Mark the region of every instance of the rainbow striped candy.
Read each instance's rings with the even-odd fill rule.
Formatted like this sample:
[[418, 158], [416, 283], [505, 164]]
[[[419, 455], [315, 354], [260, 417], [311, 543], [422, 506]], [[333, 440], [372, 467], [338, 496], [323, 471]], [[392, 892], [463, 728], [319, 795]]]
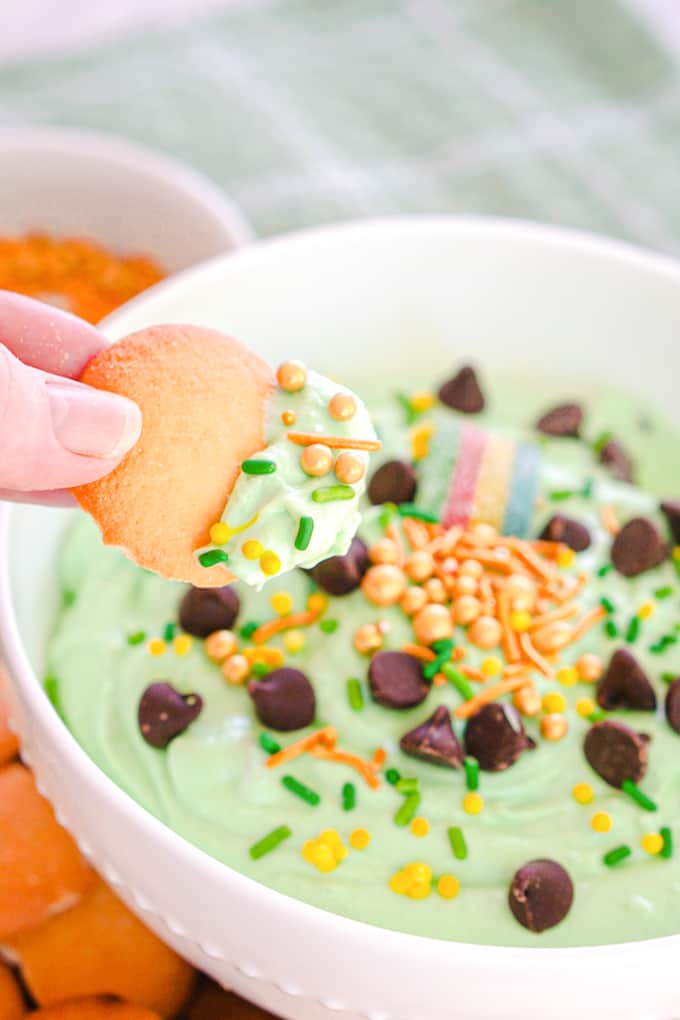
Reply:
[[450, 420], [440, 420], [432, 437], [428, 455], [419, 465], [419, 481], [417, 506], [434, 514], [448, 527], [478, 522], [491, 524], [502, 533], [522, 537], [528, 534], [533, 516], [539, 485], [540, 454], [536, 446], [486, 431], [474, 424]]

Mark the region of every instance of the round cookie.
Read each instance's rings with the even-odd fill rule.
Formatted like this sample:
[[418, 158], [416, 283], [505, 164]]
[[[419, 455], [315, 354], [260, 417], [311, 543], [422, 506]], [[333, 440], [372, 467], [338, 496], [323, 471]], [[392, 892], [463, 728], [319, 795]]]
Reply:
[[222, 587], [234, 578], [224, 563], [207, 568], [198, 564], [193, 551], [209, 541], [209, 527], [220, 518], [243, 461], [263, 448], [266, 406], [275, 384], [274, 374], [265, 361], [239, 343], [211, 329], [182, 325], [153, 326], [128, 337], [97, 354], [84, 369], [80, 381], [95, 387], [124, 395], [135, 401], [142, 411], [143, 425], [139, 441], [112, 473], [97, 481], [73, 489], [77, 501], [98, 523], [105, 543], [121, 547], [136, 563], [165, 577], [190, 582], [201, 587]]

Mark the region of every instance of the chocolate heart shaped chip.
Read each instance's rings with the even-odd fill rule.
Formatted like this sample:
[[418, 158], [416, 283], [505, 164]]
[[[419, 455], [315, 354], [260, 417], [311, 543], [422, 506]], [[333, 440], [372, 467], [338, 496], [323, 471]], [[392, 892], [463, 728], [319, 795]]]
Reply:
[[680, 676], [669, 685], [665, 701], [665, 710], [668, 723], [675, 732], [680, 734]]
[[540, 534], [539, 538], [546, 541], [562, 543], [576, 552], [582, 552], [591, 545], [591, 536], [587, 527], [578, 521], [561, 514], [557, 514], [550, 518]]
[[559, 438], [578, 437], [583, 418], [583, 408], [577, 403], [565, 403], [553, 407], [540, 418], [536, 424], [536, 429], [546, 435]]
[[633, 461], [630, 456], [624, 448], [618, 441], [610, 439], [601, 447], [599, 455], [599, 460], [608, 470], [612, 476], [618, 480], [629, 483], [633, 483], [634, 469]]
[[680, 500], [665, 500], [660, 504], [660, 508], [665, 516], [672, 536], [675, 543], [680, 545]]
[[179, 606], [179, 622], [182, 629], [188, 633], [203, 639], [217, 630], [230, 630], [236, 621], [240, 606], [240, 596], [230, 584], [220, 588], [205, 588], [191, 587], [184, 596]]
[[481, 412], [485, 406], [485, 400], [475, 370], [470, 366], [464, 366], [450, 379], [442, 384], [438, 392], [439, 400], [448, 407], [465, 414], [473, 414]]
[[617, 571], [627, 577], [633, 577], [658, 566], [667, 558], [668, 549], [655, 522], [647, 518], [639, 517], [629, 521], [617, 534], [611, 547], [611, 560]]
[[368, 495], [372, 504], [376, 505], [390, 502], [395, 504], [408, 503], [412, 501], [415, 495], [417, 487], [416, 473], [412, 465], [408, 461], [395, 459], [386, 462], [377, 469], [372, 476], [368, 486]]
[[412, 656], [400, 651], [382, 651], [374, 655], [369, 666], [368, 676], [370, 692], [374, 701], [386, 707], [402, 710], [414, 707], [424, 701], [430, 691], [430, 682], [424, 675], [421, 662]]
[[521, 717], [515, 708], [508, 704], [497, 702], [484, 706], [468, 720], [464, 736], [465, 749], [467, 754], [477, 759], [480, 768], [486, 771], [502, 771], [513, 765], [524, 751], [535, 747], [534, 741], [527, 736]]
[[247, 689], [253, 701], [257, 717], [262, 724], [277, 731], [286, 732], [304, 728], [313, 722], [316, 709], [316, 702], [314, 690], [307, 676], [298, 669], [283, 667], [272, 671], [258, 680], [248, 682]]
[[366, 545], [356, 536], [352, 541], [348, 552], [343, 556], [333, 556], [317, 564], [309, 572], [318, 586], [331, 595], [338, 597], [346, 595], [357, 589], [370, 564]]
[[522, 866], [515, 874], [510, 885], [508, 902], [512, 913], [518, 922], [528, 930], [539, 933], [560, 923], [568, 913], [573, 903], [574, 893], [573, 883], [567, 871], [557, 862], [547, 859], [537, 859]]
[[606, 669], [598, 683], [596, 696], [598, 704], [606, 710], [627, 709], [645, 711], [654, 711], [657, 704], [656, 694], [646, 674], [632, 653], [623, 648], [614, 652]]
[[447, 706], [439, 706], [425, 722], [404, 734], [400, 742], [400, 748], [406, 754], [430, 763], [451, 768], [461, 768], [463, 760], [462, 749], [452, 727], [451, 715]]
[[144, 740], [153, 747], [163, 749], [176, 737], [186, 730], [191, 723], [200, 715], [203, 705], [202, 697], [195, 693], [183, 695], [167, 682], [156, 682], [147, 687], [140, 700], [138, 708], [138, 724]]
[[595, 772], [606, 782], [613, 787], [620, 788], [626, 778], [638, 784], [646, 773], [648, 754], [648, 738], [634, 731], [622, 723], [614, 720], [604, 720], [591, 726], [585, 736], [583, 748], [586, 759]]

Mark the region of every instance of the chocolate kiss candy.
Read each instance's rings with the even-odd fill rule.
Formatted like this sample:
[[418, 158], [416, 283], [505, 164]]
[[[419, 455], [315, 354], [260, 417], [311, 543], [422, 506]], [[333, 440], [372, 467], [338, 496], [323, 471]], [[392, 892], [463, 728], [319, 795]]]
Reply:
[[653, 711], [657, 704], [656, 694], [647, 676], [633, 655], [626, 649], [619, 649], [613, 654], [608, 666], [598, 683], [597, 690], [597, 703], [606, 710], [627, 709], [646, 711]]
[[450, 713], [446, 706], [439, 706], [425, 722], [408, 732], [401, 738], [400, 747], [404, 753], [431, 763], [452, 768], [460, 768], [463, 760], [462, 750], [453, 730]]
[[356, 536], [352, 541], [348, 552], [343, 556], [334, 556], [319, 563], [309, 571], [318, 586], [328, 593], [334, 596], [342, 596], [350, 593], [359, 587], [361, 581], [369, 566], [367, 546]]
[[430, 682], [425, 678], [420, 661], [414, 657], [399, 651], [383, 651], [375, 654], [370, 663], [368, 677], [371, 695], [374, 701], [389, 708], [406, 709], [413, 707], [423, 702], [430, 690]]
[[191, 723], [199, 716], [203, 706], [203, 701], [199, 694], [194, 693], [183, 695], [167, 682], [157, 682], [150, 685], [144, 692], [140, 700], [138, 710], [138, 721], [141, 733], [146, 742], [156, 748], [165, 748], [171, 740], [186, 730]]
[[543, 434], [555, 437], [578, 437], [583, 418], [583, 411], [580, 405], [573, 403], [565, 403], [554, 407], [544, 414], [537, 422], [536, 429]]
[[550, 518], [540, 535], [540, 539], [553, 542], [558, 542], [566, 545], [576, 552], [581, 552], [588, 548], [591, 543], [590, 533], [586, 526], [574, 519], [558, 514]]
[[294, 668], [283, 667], [272, 671], [259, 680], [250, 681], [247, 686], [248, 692], [253, 700], [257, 716], [262, 724], [277, 731], [285, 732], [300, 729], [307, 726], [313, 721], [316, 707], [315, 693], [310, 682], [305, 674]]
[[657, 566], [665, 560], [668, 553], [668, 549], [655, 523], [647, 518], [639, 517], [631, 520], [616, 535], [611, 550], [611, 560], [617, 571], [627, 577], [633, 577]]
[[676, 733], [680, 733], [680, 676], [669, 685], [665, 701], [665, 709], [668, 722], [671, 727]]
[[235, 589], [231, 585], [222, 587], [204, 589], [191, 586], [184, 596], [179, 606], [179, 622], [182, 629], [188, 633], [200, 638], [205, 638], [215, 631], [231, 629], [236, 620], [240, 606], [240, 599]]
[[484, 706], [469, 719], [465, 731], [464, 738], [466, 753], [476, 758], [481, 769], [488, 771], [501, 771], [513, 765], [524, 751], [535, 747], [535, 743], [526, 734], [520, 715], [512, 705], [501, 703], [493, 703]]
[[568, 913], [572, 905], [574, 893], [573, 883], [567, 871], [557, 862], [546, 859], [537, 859], [522, 866], [515, 874], [510, 885], [508, 901], [511, 911], [518, 922], [530, 931], [539, 933], [560, 923]]
[[644, 777], [647, 766], [647, 750], [648, 738], [634, 731], [622, 723], [612, 720], [605, 720], [591, 726], [586, 734], [583, 747], [585, 756], [591, 767], [610, 785], [619, 789], [626, 778], [637, 783]]
[[609, 471], [613, 477], [621, 481], [633, 483], [633, 462], [630, 456], [621, 444], [615, 440], [608, 440], [601, 448], [599, 456], [600, 461]]
[[447, 406], [457, 411], [468, 414], [480, 413], [485, 408], [485, 399], [480, 387], [475, 371], [471, 366], [463, 366], [456, 375], [443, 384], [438, 391], [439, 400]]
[[675, 543], [680, 545], [680, 500], [666, 500], [661, 503], [660, 508], [666, 518]]
[[389, 502], [397, 504], [411, 502], [415, 496], [417, 485], [416, 474], [414, 468], [409, 462], [402, 460], [390, 460], [381, 465], [374, 473], [368, 485], [368, 495], [371, 503], [375, 505]]

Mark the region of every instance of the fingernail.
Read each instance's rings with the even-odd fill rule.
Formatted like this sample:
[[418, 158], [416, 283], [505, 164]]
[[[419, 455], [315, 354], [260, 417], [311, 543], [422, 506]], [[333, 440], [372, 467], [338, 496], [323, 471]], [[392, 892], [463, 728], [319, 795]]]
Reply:
[[132, 447], [139, 437], [141, 430], [141, 413], [136, 404], [126, 398], [77, 383], [72, 384], [48, 381], [46, 384], [54, 435], [62, 447], [76, 454], [106, 459], [114, 459], [122, 456]]

